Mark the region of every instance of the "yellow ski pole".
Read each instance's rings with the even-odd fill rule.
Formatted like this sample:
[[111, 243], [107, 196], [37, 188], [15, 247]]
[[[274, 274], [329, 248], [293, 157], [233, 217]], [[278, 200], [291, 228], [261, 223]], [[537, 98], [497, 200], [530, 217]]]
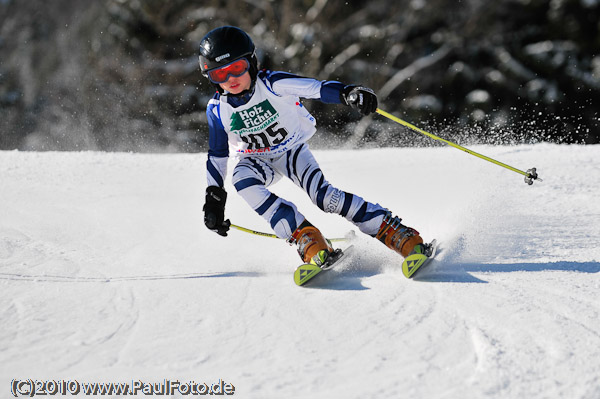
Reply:
[[262, 232], [257, 231], [240, 226], [231, 223], [230, 227], [234, 228], [241, 231], [251, 234], [265, 237], [274, 238], [279, 238], [274, 234]]
[[525, 176], [525, 182], [530, 185], [532, 185], [534, 180], [544, 181], [538, 177], [535, 167], [527, 170], [527, 172], [522, 171], [509, 165], [503, 163], [471, 150], [427, 132], [401, 119], [378, 108], [375, 112], [393, 121], [431, 138], [445, 143], [453, 147], [490, 162]]
[[[275, 234], [262, 232], [246, 228], [238, 225], [232, 224], [231, 223], [230, 227], [234, 228], [243, 232], [244, 232], [255, 235], [271, 238], [280, 239]], [[346, 237], [342, 238], [337, 238], [329, 239], [329, 241], [334, 242], [340, 242], [348, 240], [348, 239], [352, 237]]]

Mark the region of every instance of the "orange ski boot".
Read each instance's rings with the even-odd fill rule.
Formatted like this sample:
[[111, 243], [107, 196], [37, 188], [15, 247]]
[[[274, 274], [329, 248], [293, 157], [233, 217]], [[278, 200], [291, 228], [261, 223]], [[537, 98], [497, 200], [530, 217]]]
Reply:
[[319, 266], [325, 265], [328, 258], [334, 251], [329, 241], [325, 239], [319, 230], [306, 220], [295, 230], [288, 242], [298, 245], [297, 251], [304, 263], [310, 263]]
[[423, 239], [420, 237], [419, 232], [412, 228], [403, 225], [400, 218], [392, 216], [391, 212], [388, 211], [385, 216], [378, 232], [375, 237], [377, 239], [383, 243], [388, 247], [404, 257], [407, 257], [417, 245], [423, 245]]

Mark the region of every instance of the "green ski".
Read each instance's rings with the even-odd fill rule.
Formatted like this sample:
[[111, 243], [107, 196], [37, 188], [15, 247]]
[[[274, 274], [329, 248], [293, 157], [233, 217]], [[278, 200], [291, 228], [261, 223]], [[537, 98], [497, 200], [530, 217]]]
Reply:
[[402, 264], [402, 270], [404, 275], [408, 278], [412, 278], [415, 274], [418, 271], [426, 265], [435, 255], [437, 247], [437, 243], [435, 239], [431, 243], [427, 244], [417, 245], [411, 254], [408, 255], [404, 260]]
[[353, 247], [351, 244], [350, 246], [343, 250], [337, 249], [331, 254], [324, 265], [320, 266], [308, 263], [300, 265], [294, 272], [294, 281], [298, 286], [302, 286], [313, 280], [317, 275], [325, 271], [327, 271], [339, 265], [341, 259], [343, 259]]

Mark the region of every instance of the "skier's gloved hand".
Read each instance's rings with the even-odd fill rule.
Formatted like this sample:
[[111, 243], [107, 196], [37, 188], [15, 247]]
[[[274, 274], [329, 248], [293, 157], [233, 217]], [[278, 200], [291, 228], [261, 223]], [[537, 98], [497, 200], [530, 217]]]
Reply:
[[204, 222], [207, 228], [217, 233], [222, 236], [226, 236], [231, 224], [229, 220], [224, 220], [224, 214], [227, 195], [226, 191], [222, 188], [217, 186], [209, 186], [206, 190], [206, 200], [203, 207], [204, 215]]
[[350, 85], [344, 88], [341, 94], [343, 103], [359, 110], [362, 114], [367, 115], [376, 111], [378, 103], [376, 95], [372, 89], [366, 87]]

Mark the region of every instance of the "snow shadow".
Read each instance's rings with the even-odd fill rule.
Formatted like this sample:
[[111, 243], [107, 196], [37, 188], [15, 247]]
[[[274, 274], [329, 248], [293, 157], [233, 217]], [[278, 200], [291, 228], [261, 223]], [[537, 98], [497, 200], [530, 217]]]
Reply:
[[27, 281], [54, 282], [101, 283], [106, 283], [128, 281], [163, 280], [176, 280], [191, 279], [214, 278], [247, 277], [257, 277], [263, 275], [263, 273], [255, 272], [223, 272], [219, 273], [201, 273], [179, 274], [151, 275], [130, 276], [102, 277], [69, 276], [53, 275], [38, 275], [14, 273], [0, 273], [0, 280]]
[[304, 286], [305, 288], [316, 289], [322, 289], [344, 291], [354, 291], [369, 290], [370, 288], [363, 285], [362, 283], [362, 279], [377, 274], [377, 272], [356, 271], [346, 270], [330, 270], [332, 271], [323, 272], [318, 275], [308, 284]]
[[586, 273], [600, 273], [600, 262], [577, 262], [563, 261], [540, 263], [485, 264], [470, 262], [455, 262], [449, 263], [442, 261], [433, 260], [431, 264], [424, 270], [414, 277], [414, 280], [430, 282], [476, 283], [488, 283], [486, 281], [474, 276], [469, 273], [500, 273], [523, 272], [564, 271]]
[[519, 272], [523, 271], [528, 272], [555, 271], [568, 271], [588, 273], [596, 273], [600, 272], [600, 262], [580, 262], [558, 261], [557, 262], [539, 263], [526, 263], [504, 264], [485, 264], [469, 263], [461, 265], [465, 271], [474, 272]]

